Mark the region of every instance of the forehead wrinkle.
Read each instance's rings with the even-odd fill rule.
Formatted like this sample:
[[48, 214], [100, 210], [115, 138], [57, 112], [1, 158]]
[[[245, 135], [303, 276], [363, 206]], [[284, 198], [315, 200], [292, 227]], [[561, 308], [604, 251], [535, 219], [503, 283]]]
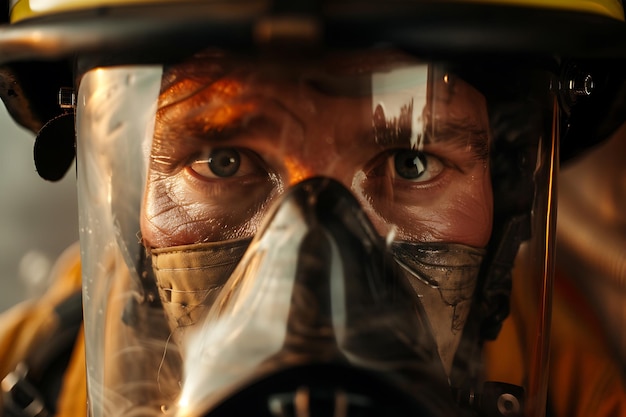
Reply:
[[187, 99], [193, 96], [206, 87], [206, 82], [200, 82], [197, 80], [189, 79], [185, 78], [177, 81], [166, 88], [163, 87], [159, 95], [158, 107], [159, 109], [174, 105]]
[[244, 89], [243, 83], [233, 78], [220, 78], [212, 80], [183, 79], [161, 92], [159, 96], [159, 110], [165, 109], [172, 106], [177, 106], [186, 105], [188, 110], [198, 107], [203, 103], [220, 103], [241, 95]]
[[[202, 98], [196, 100], [199, 106], [173, 105], [159, 110], [157, 117], [157, 127], [155, 137], [159, 136], [160, 140], [181, 143], [217, 142], [229, 140], [241, 135], [242, 139], [251, 138], [259, 135], [271, 141], [279, 137], [284, 125], [284, 121], [288, 119], [295, 123], [300, 129], [304, 129], [302, 120], [286, 103], [274, 97], [270, 98], [262, 94], [250, 94], [234, 98], [225, 102], [212, 103], [210, 99], [206, 101]], [[187, 111], [191, 107], [194, 111]]]
[[159, 100], [163, 106], [183, 100], [208, 85], [226, 76], [230, 70], [223, 59], [216, 57], [205, 57], [199, 56], [187, 61], [166, 68], [162, 78], [160, 95]]
[[[211, 82], [199, 83], [193, 80], [183, 80], [161, 94], [159, 108], [157, 112], [157, 129], [164, 131], [177, 132], [185, 136], [194, 135], [203, 135], [213, 131], [220, 131], [237, 124], [244, 116], [255, 112], [257, 105], [252, 101], [238, 100], [245, 88], [239, 81], [229, 78], [224, 78]], [[168, 100], [170, 93], [177, 96], [175, 100]]]

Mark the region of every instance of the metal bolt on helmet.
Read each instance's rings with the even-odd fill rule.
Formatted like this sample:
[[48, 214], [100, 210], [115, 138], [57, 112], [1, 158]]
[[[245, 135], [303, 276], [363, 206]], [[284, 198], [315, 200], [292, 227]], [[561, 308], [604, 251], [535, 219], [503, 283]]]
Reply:
[[[89, 413], [95, 417], [134, 415], [219, 416], [252, 412], [266, 416], [307, 415], [541, 416], [545, 415], [556, 179], [560, 158], [569, 158], [608, 136], [624, 118], [624, 14], [616, 1], [382, 1], [122, 1], [17, 0], [10, 3], [5, 25], [0, 28], [0, 95], [16, 121], [38, 133], [34, 160], [43, 178], [60, 179], [76, 154], [82, 254]], [[513, 361], [502, 352], [519, 354]]]

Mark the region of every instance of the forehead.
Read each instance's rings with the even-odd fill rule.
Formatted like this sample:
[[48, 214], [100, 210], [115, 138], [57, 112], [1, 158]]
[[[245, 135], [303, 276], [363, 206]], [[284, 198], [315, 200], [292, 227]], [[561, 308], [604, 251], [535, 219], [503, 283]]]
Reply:
[[[165, 67], [161, 92], [164, 106], [178, 99], [183, 99], [195, 89], [225, 78], [248, 84], [271, 83], [295, 83], [306, 84], [330, 95], [342, 95], [349, 96], [370, 95], [385, 82], [388, 88], [395, 85], [396, 89], [425, 85], [428, 80], [441, 92], [449, 90], [455, 77], [448, 65], [429, 62], [395, 49], [370, 49], [353, 51], [332, 51], [321, 55], [292, 57], [280, 55], [238, 55], [219, 50], [207, 50], [197, 54], [185, 61], [169, 65]], [[458, 86], [467, 93], [474, 89], [464, 82], [459, 80]]]
[[[295, 59], [278, 55], [245, 57], [216, 50], [208, 50], [198, 54], [189, 60], [165, 67], [158, 107], [203, 108], [207, 106], [220, 109], [220, 114], [225, 114], [224, 109], [232, 107], [239, 116], [255, 108], [241, 104], [245, 101], [262, 100], [276, 101], [295, 112], [309, 104], [331, 108], [341, 99], [342, 110], [362, 113], [368, 118], [401, 119], [408, 108], [416, 116], [412, 122], [414, 128], [421, 129], [423, 125], [441, 120], [464, 120], [465, 124], [485, 127], [486, 117], [486, 103], [482, 94], [459, 77], [445, 65], [422, 61], [411, 55], [394, 49], [377, 49], [360, 51], [337, 51], [318, 56]], [[345, 100], [351, 100], [347, 109]]]

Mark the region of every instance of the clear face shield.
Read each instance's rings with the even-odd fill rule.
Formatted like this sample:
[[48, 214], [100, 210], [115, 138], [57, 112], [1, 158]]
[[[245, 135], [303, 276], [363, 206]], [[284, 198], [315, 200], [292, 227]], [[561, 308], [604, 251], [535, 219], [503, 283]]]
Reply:
[[547, 254], [552, 239], [551, 188], [555, 156], [557, 110], [548, 71], [514, 68], [510, 65], [431, 62], [394, 49], [339, 51], [296, 60], [273, 54], [241, 55], [209, 49], [188, 59], [163, 65], [101, 66], [83, 72], [79, 84], [76, 119], [89, 403], [91, 416], [144, 415], [235, 415], [253, 409], [258, 415], [506, 415], [541, 415], [545, 404], [545, 379], [551, 260]]

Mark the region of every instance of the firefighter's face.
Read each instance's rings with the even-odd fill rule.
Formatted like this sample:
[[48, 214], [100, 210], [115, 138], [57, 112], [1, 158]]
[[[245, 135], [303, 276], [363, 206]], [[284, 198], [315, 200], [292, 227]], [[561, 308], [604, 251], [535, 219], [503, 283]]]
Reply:
[[321, 176], [336, 179], [355, 195], [380, 234], [398, 240], [417, 242], [447, 242], [483, 248], [491, 235], [492, 199], [488, 164], [489, 130], [485, 99], [476, 89], [450, 73], [428, 73], [428, 68], [401, 54], [388, 52], [374, 53], [325, 60], [323, 66], [286, 68], [277, 64], [252, 64], [210, 53], [169, 69], [166, 73], [160, 97], [142, 218], [142, 234], [146, 246], [155, 248], [205, 242], [214, 242], [253, 236], [272, 202], [290, 187], [310, 177]]
[[[378, 234], [389, 242], [456, 244], [478, 249], [485, 248], [491, 233], [492, 199], [488, 160], [490, 135], [485, 99], [476, 89], [452, 74], [415, 62], [402, 53], [369, 53], [325, 60], [322, 65], [282, 66], [276, 63], [253, 64], [210, 53], [166, 70], [160, 94], [141, 221], [143, 242], [149, 249], [176, 248], [167, 252], [182, 253], [181, 246], [236, 241], [255, 236], [270, 209], [288, 190], [308, 178], [321, 177], [335, 180], [354, 195]], [[477, 264], [461, 279], [444, 278], [408, 279], [426, 310], [445, 369], [449, 372], [470, 307], [477, 276]], [[225, 273], [191, 279], [187, 276], [164, 278], [160, 270], [156, 277], [175, 338], [179, 342], [214, 302], [215, 288], [221, 288], [228, 278]], [[454, 269], [465, 260], [437, 259], [433, 265]]]

